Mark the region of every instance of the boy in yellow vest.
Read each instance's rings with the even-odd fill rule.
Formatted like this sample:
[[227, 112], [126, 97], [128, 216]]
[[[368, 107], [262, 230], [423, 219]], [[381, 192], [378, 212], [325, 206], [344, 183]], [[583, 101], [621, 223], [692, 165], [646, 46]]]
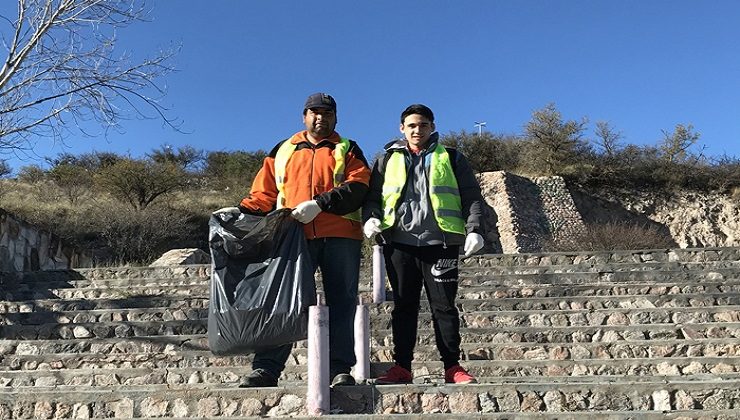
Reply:
[[363, 210], [364, 230], [366, 237], [371, 238], [377, 235], [377, 242], [383, 245], [387, 271], [394, 297], [392, 320], [395, 365], [375, 381], [379, 384], [412, 383], [411, 364], [416, 341], [421, 289], [425, 288], [432, 315], [436, 342], [445, 370], [445, 382], [462, 384], [475, 382], [475, 378], [459, 365], [460, 352], [459, 313], [454, 303], [457, 291], [459, 249], [462, 245], [466, 257], [481, 249], [484, 243], [481, 228], [482, 199], [479, 185], [465, 157], [458, 151], [441, 145], [435, 128], [433, 111], [424, 105], [414, 104], [402, 111], [400, 129], [405, 139], [386, 144], [384, 156], [376, 161], [371, 174], [370, 187]]

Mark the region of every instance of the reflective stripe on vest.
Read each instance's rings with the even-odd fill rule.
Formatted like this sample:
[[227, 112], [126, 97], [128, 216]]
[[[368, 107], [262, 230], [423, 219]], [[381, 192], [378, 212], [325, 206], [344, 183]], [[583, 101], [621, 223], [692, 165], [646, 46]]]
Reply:
[[[277, 209], [284, 208], [286, 199], [284, 193], [285, 178], [286, 168], [288, 161], [296, 149], [297, 145], [292, 143], [290, 140], [286, 140], [280, 147], [277, 152], [275, 158], [275, 180], [278, 193], [276, 207]], [[350, 143], [348, 139], [344, 138], [340, 138], [340, 140], [335, 146], [333, 154], [335, 160], [335, 164], [333, 170], [333, 182], [335, 188], [339, 186], [346, 180], [345, 169], [345, 157], [350, 147]], [[361, 213], [359, 209], [356, 211], [343, 216], [344, 217], [356, 221], [361, 221]]]
[[[429, 194], [433, 212], [437, 223], [442, 231], [465, 235], [465, 223], [462, 216], [462, 208], [458, 185], [450, 159], [449, 155], [442, 144], [437, 144], [431, 155], [429, 183]], [[385, 178], [382, 193], [382, 203], [384, 214], [380, 229], [386, 230], [394, 225], [396, 213], [402, 190], [405, 185], [407, 177], [407, 172], [404, 153], [395, 152], [391, 156], [386, 163]]]

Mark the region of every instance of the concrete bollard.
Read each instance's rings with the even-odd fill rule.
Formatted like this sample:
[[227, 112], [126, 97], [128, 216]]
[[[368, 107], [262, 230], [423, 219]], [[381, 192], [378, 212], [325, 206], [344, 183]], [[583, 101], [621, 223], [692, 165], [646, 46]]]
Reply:
[[354, 345], [356, 360], [356, 364], [354, 367], [354, 376], [356, 380], [361, 381], [366, 380], [370, 375], [370, 363], [369, 359], [370, 355], [369, 326], [369, 310], [368, 306], [363, 304], [361, 297], [359, 303], [356, 309], [354, 324]]
[[306, 402], [309, 415], [319, 415], [328, 414], [330, 409], [329, 332], [329, 308], [323, 304], [323, 300], [320, 295], [315, 306], [309, 307], [308, 334], [308, 382]]
[[385, 272], [386, 272], [382, 246], [378, 245], [373, 245], [373, 302], [377, 304], [385, 302], [386, 291]]

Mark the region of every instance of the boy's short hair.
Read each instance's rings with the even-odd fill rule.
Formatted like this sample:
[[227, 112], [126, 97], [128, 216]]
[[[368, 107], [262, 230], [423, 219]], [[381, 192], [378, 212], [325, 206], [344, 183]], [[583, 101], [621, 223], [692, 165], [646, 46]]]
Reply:
[[431, 122], [434, 122], [434, 114], [430, 108], [422, 104], [412, 104], [405, 109], [401, 114], [401, 124], [403, 124], [406, 117], [410, 115], [417, 114], [421, 115], [426, 118]]

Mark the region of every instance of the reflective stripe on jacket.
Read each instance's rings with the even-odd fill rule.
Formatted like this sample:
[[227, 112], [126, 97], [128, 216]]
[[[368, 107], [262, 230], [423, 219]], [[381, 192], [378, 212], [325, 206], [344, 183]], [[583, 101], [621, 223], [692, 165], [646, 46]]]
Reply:
[[[465, 235], [465, 222], [463, 218], [461, 200], [456, 177], [448, 154], [444, 146], [438, 143], [431, 154], [429, 185], [429, 196], [435, 219], [440, 229], [445, 232]], [[406, 184], [407, 172], [406, 161], [404, 153], [396, 152], [391, 155], [387, 163], [382, 193], [382, 201], [383, 217], [381, 221], [381, 229], [385, 230], [394, 226], [396, 214], [403, 188]]]
[[[336, 133], [314, 145], [308, 139], [305, 129], [275, 146], [264, 160], [262, 167], [255, 177], [249, 195], [242, 200], [239, 205], [244, 213], [263, 214], [280, 207], [293, 208], [302, 202], [315, 199], [323, 211], [311, 222], [303, 226], [307, 239], [335, 237], [362, 239], [361, 222], [342, 217], [356, 211], [361, 207], [368, 189], [370, 170], [361, 150], [354, 141], [348, 139], [348, 150], [341, 154], [344, 168], [342, 175], [345, 179], [338, 186], [334, 181], [340, 179], [335, 172], [342, 163], [336, 161], [335, 150], [343, 147], [340, 136]], [[277, 171], [276, 165], [279, 149], [290, 142], [292, 151], [284, 166], [284, 170]], [[281, 177], [282, 191], [277, 190], [277, 176]], [[278, 206], [278, 196], [282, 192], [281, 203]]]
[[[275, 181], [278, 192], [276, 207], [278, 209], [285, 207], [285, 195], [284, 191], [285, 175], [287, 164], [297, 147], [297, 145], [290, 141], [285, 141], [279, 148], [275, 157]], [[346, 180], [345, 169], [345, 161], [346, 155], [350, 148], [350, 142], [347, 138], [340, 137], [339, 142], [335, 145], [333, 155], [335, 162], [333, 166], [333, 182], [335, 187], [339, 186]], [[355, 221], [361, 221], [361, 210], [359, 209], [351, 213], [342, 216]]]

